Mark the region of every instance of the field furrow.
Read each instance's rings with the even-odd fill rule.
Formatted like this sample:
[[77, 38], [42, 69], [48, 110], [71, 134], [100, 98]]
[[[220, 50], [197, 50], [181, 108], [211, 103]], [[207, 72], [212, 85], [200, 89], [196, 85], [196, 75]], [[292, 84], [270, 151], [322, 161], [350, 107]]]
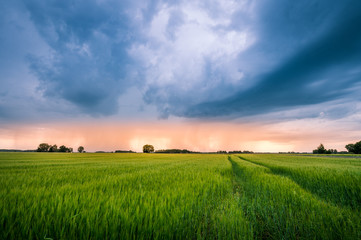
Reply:
[[[267, 168], [274, 174], [281, 175], [289, 178], [319, 198], [331, 203], [338, 205], [339, 207], [348, 208], [360, 214], [359, 210], [361, 209], [361, 169], [355, 166], [345, 166], [341, 168], [336, 168], [326, 165], [328, 158], [324, 158], [324, 164], [320, 163], [314, 163], [311, 166], [312, 159], [301, 158], [305, 165], [309, 161], [308, 166], [300, 168], [299, 165], [290, 164], [286, 162], [281, 163], [279, 162], [275, 162], [266, 155], [253, 156], [249, 155], [247, 156], [237, 156], [241, 159]], [[342, 163], [345, 159], [339, 159]], [[278, 159], [282, 159], [282, 157], [278, 157]], [[360, 171], [356, 171], [358, 168]]]
[[243, 209], [249, 222], [253, 224], [253, 228], [256, 238], [281, 239], [281, 238], [292, 239], [308, 239], [312, 238], [323, 239], [338, 239], [342, 238], [351, 239], [361, 237], [360, 229], [361, 225], [360, 219], [358, 215], [353, 214], [351, 210], [347, 210], [341, 209], [318, 198], [287, 177], [279, 175], [273, 174], [269, 168], [255, 164], [238, 157], [229, 157], [230, 161], [239, 186], [243, 193], [240, 201]]

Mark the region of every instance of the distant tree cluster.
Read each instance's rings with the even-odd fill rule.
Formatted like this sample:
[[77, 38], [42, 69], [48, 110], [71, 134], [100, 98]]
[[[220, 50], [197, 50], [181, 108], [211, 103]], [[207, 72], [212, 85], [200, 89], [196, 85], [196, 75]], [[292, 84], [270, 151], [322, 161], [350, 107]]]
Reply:
[[163, 149], [161, 150], [156, 150], [155, 153], [195, 153], [186, 149]]
[[202, 152], [200, 153], [207, 154], [245, 154], [243, 153], [251, 154], [254, 152], [250, 151], [228, 151], [228, 152], [224, 150], [220, 150], [216, 152]]
[[182, 154], [189, 153], [199, 153], [216, 154], [232, 154], [249, 153], [254, 153], [251, 151], [230, 151], [228, 152], [224, 150], [220, 150], [216, 152], [200, 152], [192, 151], [185, 149], [164, 149], [160, 150], [156, 150], [155, 153], [184, 153]]
[[[64, 145], [62, 145], [58, 148], [56, 144], [52, 145], [50, 145], [47, 143], [40, 143], [36, 151], [39, 152], [73, 152], [73, 148], [71, 147], [67, 147]], [[81, 151], [82, 153], [84, 150], [84, 149], [81, 145], [78, 149], [79, 152], [80, 147], [82, 148]]]
[[255, 152], [246, 150], [244, 151], [236, 150], [234, 151], [229, 151], [228, 154], [241, 154], [242, 153], [247, 154], [251, 154]]
[[337, 150], [335, 149], [326, 149], [322, 143], [316, 148], [318, 149], [313, 150], [313, 154], [336, 154], [337, 152]]
[[26, 150], [12, 149], [0, 149], [0, 152], [36, 152], [36, 150]]
[[219, 154], [227, 154], [227, 151], [221, 150], [220, 150], [215, 153]]
[[71, 147], [66, 147], [65, 145], [61, 145], [58, 150], [58, 152], [73, 152], [73, 148]]
[[357, 142], [353, 144], [348, 144], [344, 147], [348, 150], [349, 153], [360, 154], [361, 154], [361, 141]]
[[279, 154], [307, 154], [310, 152], [301, 152], [290, 151], [286, 152], [279, 152]]

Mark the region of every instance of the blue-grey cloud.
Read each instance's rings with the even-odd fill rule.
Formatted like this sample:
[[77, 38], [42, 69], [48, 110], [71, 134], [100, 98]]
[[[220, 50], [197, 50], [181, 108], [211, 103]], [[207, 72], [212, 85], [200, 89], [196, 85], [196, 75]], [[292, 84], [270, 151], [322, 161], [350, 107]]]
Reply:
[[[359, 23], [361, 19], [361, 4], [356, 1], [350, 1], [339, 7], [343, 10], [325, 19], [333, 22], [327, 22], [326, 30], [316, 38], [302, 44], [303, 46], [298, 48], [291, 57], [279, 62], [277, 67], [273, 68], [268, 72], [256, 77], [256, 84], [249, 89], [239, 92], [234, 95], [218, 101], [208, 101], [195, 105], [180, 113], [190, 117], [209, 117], [235, 114], [239, 116], [258, 114], [283, 109], [292, 108], [303, 105], [315, 104], [334, 100], [354, 93], [351, 88], [361, 82], [361, 33]], [[310, 16], [296, 15], [300, 14], [293, 11], [294, 15], [283, 16], [283, 24], [277, 16], [275, 25], [271, 22], [264, 23], [275, 34], [281, 34], [284, 28], [286, 35], [284, 40], [278, 36], [273, 39], [273, 44], [280, 44], [276, 49], [281, 50], [284, 43], [288, 47], [286, 42], [288, 33], [291, 26], [297, 27], [291, 31], [296, 31], [301, 27], [300, 32], [305, 34], [305, 31], [312, 32], [312, 26], [309, 19], [315, 19], [316, 11]], [[301, 17], [308, 28], [303, 28], [298, 24], [294, 25], [292, 21], [288, 21], [291, 16], [299, 22]], [[270, 46], [262, 49], [262, 46], [256, 46], [264, 51]], [[296, 32], [290, 36], [298, 36]], [[277, 57], [278, 53], [270, 55]], [[357, 95], [359, 88], [355, 88]]]
[[134, 36], [130, 30], [132, 22], [128, 21], [129, 17], [125, 14], [127, 3], [123, 3], [125, 7], [115, 1], [103, 4], [93, 1], [50, 1], [46, 2], [33, 0], [25, 2], [31, 18], [40, 34], [53, 51], [50, 56], [39, 56], [33, 55], [28, 57], [31, 68], [40, 81], [40, 88], [47, 98], [62, 98], [76, 105], [86, 112], [92, 114], [114, 114], [117, 110], [117, 97], [133, 84], [131, 80], [126, 78], [131, 61], [126, 54], [126, 49]]
[[[159, 0], [145, 1], [68, 1], [15, 0], [10, 3], [3, 2], [0, 11], [0, 26], [2, 34], [0, 38], [0, 71], [3, 88], [0, 92], [0, 118], [16, 118], [21, 112], [46, 113], [68, 114], [76, 112], [93, 116], [118, 114], [123, 117], [126, 113], [119, 114], [122, 97], [142, 105], [142, 101], [156, 107], [161, 117], [174, 116], [203, 118], [225, 116], [242, 117], [279, 110], [292, 110], [300, 106], [316, 106], [311, 116], [319, 116], [320, 110], [316, 108], [321, 104], [340, 100], [355, 99], [360, 87], [361, 65], [361, 30], [358, 24], [361, 20], [361, 3], [356, 0], [348, 0], [336, 2], [310, 0], [294, 2], [285, 0], [264, 2], [247, 0], [241, 1], [173, 1]], [[133, 96], [127, 95], [129, 88], [141, 93]], [[23, 87], [15, 89], [14, 82]], [[14, 69], [19, 69], [21, 76]]]

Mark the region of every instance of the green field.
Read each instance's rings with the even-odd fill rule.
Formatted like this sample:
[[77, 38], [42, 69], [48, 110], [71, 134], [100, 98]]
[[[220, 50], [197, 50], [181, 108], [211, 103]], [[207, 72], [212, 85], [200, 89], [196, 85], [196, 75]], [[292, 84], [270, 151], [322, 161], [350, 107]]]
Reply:
[[361, 239], [361, 158], [338, 158], [268, 154], [230, 155], [212, 154], [126, 154], [28, 153], [0, 153], [0, 222], [1, 226], [0, 239]]

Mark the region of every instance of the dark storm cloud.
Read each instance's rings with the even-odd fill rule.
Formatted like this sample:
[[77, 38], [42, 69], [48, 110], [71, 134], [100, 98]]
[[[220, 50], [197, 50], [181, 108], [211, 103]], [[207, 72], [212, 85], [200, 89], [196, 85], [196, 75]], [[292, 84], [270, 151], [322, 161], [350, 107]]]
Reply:
[[125, 12], [126, 8], [117, 2], [110, 2], [106, 4], [101, 4], [94, 1], [34, 1], [25, 2], [31, 18], [40, 34], [53, 51], [51, 56], [44, 57], [33, 55], [28, 57], [31, 68], [40, 81], [40, 88], [48, 98], [54, 97], [62, 98], [80, 107], [83, 111], [93, 114], [114, 114], [117, 110], [117, 99], [122, 92], [133, 84], [130, 79], [126, 79], [130, 61], [126, 53], [126, 49], [134, 36], [130, 30], [132, 26]]
[[[312, 33], [314, 28], [319, 28], [316, 22], [309, 19], [327, 20], [331, 22], [320, 23], [328, 26], [321, 34], [317, 31], [318, 37], [302, 44], [298, 49], [292, 50], [293, 54], [276, 65], [279, 65], [268, 72], [256, 77], [257, 83], [252, 87], [219, 101], [212, 101], [201, 103], [187, 109], [184, 115], [191, 117], [207, 117], [227, 115], [253, 115], [283, 109], [291, 109], [296, 106], [314, 104], [335, 100], [346, 95], [358, 94], [357, 84], [361, 83], [361, 29], [360, 25], [361, 19], [361, 3], [357, 0], [337, 5], [340, 9], [333, 11], [333, 7], [320, 9], [323, 17], [327, 15], [327, 8], [329, 16], [324, 19], [315, 16], [320, 12], [316, 11], [307, 15], [299, 15], [303, 11], [289, 11], [287, 16], [275, 12], [276, 20], [267, 22], [259, 28], [277, 35], [278, 36], [271, 38], [272, 42], [265, 45], [263, 49], [261, 45], [256, 46], [257, 50], [267, 51], [280, 50], [285, 46], [286, 52], [290, 44], [287, 44], [287, 35], [291, 36], [290, 42], [295, 40], [291, 39], [299, 35], [298, 30], [303, 34], [308, 32]], [[272, 56], [276, 62], [281, 54], [264, 52]], [[296, 18], [295, 22], [303, 22], [305, 25], [295, 24], [291, 18]], [[306, 37], [299, 36], [301, 41]], [[275, 45], [274, 50], [270, 44]], [[356, 93], [352, 89], [354, 85]], [[294, 31], [293, 35], [288, 33]], [[296, 28], [291, 30], [292, 26]]]
[[[2, 2], [0, 6], [0, 51], [0, 68], [2, 88], [0, 92], [0, 119], [21, 118], [22, 113], [29, 115], [61, 114], [83, 113], [94, 116], [117, 114], [124, 103], [119, 102], [130, 88], [141, 93], [134, 96], [128, 92], [127, 101], [155, 105], [161, 118], [173, 115], [184, 117], [246, 116], [283, 109], [294, 109], [299, 106], [319, 104], [345, 99], [355, 100], [360, 88], [361, 57], [361, 2], [356, 0], [336, 1], [262, 1], [163, 1], [159, 0], [145, 1], [69, 1], [21, 0], [9, 2]], [[315, 117], [323, 110], [315, 109]]]

